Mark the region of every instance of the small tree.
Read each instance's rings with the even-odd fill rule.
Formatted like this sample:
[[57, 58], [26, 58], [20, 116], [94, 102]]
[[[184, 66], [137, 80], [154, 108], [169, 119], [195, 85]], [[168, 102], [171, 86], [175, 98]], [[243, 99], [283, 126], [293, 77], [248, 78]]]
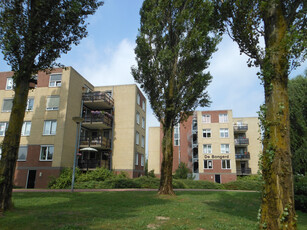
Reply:
[[44, 70], [55, 65], [55, 60], [59, 57], [61, 53], [66, 53], [71, 49], [71, 45], [77, 45], [81, 39], [87, 36], [85, 19], [88, 15], [92, 15], [103, 2], [96, 0], [8, 0], [0, 2], [0, 47], [4, 55], [4, 59], [8, 62], [14, 72], [14, 96], [12, 110], [10, 116], [9, 125], [2, 146], [2, 158], [0, 162], [0, 216], [3, 211], [12, 208], [12, 202], [11, 198], [12, 194], [13, 180], [20, 140], [20, 135], [27, 103], [29, 87], [29, 82], [34, 74], [40, 70]]
[[262, 173], [265, 183], [262, 197], [260, 225], [261, 229], [296, 229], [296, 216], [294, 206], [293, 182], [289, 132], [290, 128], [289, 121], [289, 105], [287, 88], [289, 71], [294, 67], [298, 66], [306, 57], [307, 30], [306, 29], [306, 2], [299, 0], [215, 0], [217, 12], [216, 14], [226, 25], [225, 29], [231, 37], [239, 46], [241, 53], [244, 53], [250, 57], [248, 65], [260, 66], [261, 73], [259, 75], [263, 82], [265, 94], [265, 104], [261, 109], [261, 120], [264, 133], [263, 140], [263, 153], [261, 159], [261, 165]]
[[187, 179], [188, 177], [188, 175], [191, 171], [187, 166], [185, 163], [181, 162], [180, 163], [178, 167], [175, 172], [174, 178], [177, 179]]
[[197, 0], [145, 0], [140, 11], [141, 19], [140, 33], [137, 37], [135, 51], [138, 67], [132, 67], [132, 73], [136, 81], [141, 85], [148, 97], [154, 112], [156, 116], [163, 126], [163, 132], [162, 151], [163, 155], [160, 181], [159, 194], [174, 194], [172, 184], [173, 144], [173, 129], [174, 125], [186, 119], [189, 114], [189, 111], [194, 110], [197, 105], [206, 106], [209, 102], [207, 93], [205, 90], [211, 79], [211, 74], [203, 72], [209, 65], [208, 61], [215, 50], [219, 39], [213, 32], [214, 28], [211, 22], [213, 10], [213, 6], [209, 1]]
[[288, 91], [289, 95], [290, 115], [290, 136], [291, 144], [292, 160], [293, 170], [294, 174], [302, 174], [306, 175], [307, 171], [307, 70], [305, 70], [305, 76], [301, 75], [289, 80]]

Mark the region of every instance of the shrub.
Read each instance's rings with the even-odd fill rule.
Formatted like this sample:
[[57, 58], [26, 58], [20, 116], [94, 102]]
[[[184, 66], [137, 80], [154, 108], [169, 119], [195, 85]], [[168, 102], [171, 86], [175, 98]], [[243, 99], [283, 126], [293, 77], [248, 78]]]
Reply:
[[147, 173], [147, 177], [150, 177], [155, 178], [156, 177], [154, 173], [154, 170], [152, 170]]
[[209, 181], [199, 180], [194, 180], [186, 179], [184, 180], [179, 180], [182, 181], [186, 186], [186, 188], [191, 189], [224, 189], [224, 188], [223, 184], [214, 183]]
[[[71, 184], [73, 169], [69, 168], [64, 168], [61, 172], [59, 177], [57, 178], [52, 177], [48, 185], [48, 188], [55, 189], [61, 189], [70, 188], [68, 187], [72, 185]], [[81, 173], [79, 169], [77, 167], [75, 173], [75, 178], [77, 178], [80, 174]]]
[[103, 167], [99, 168], [94, 169], [96, 170], [89, 171], [85, 173], [80, 174], [78, 178], [77, 179], [78, 182], [95, 181], [105, 181], [106, 179], [110, 179], [115, 177], [115, 175], [109, 170]]
[[181, 162], [175, 172], [174, 179], [187, 179], [188, 177], [189, 172], [190, 174], [190, 169], [188, 168], [187, 167], [185, 163]]
[[295, 208], [304, 212], [307, 212], [307, 176], [297, 175], [298, 176], [294, 176], [294, 190]]
[[142, 176], [144, 177], [140, 177], [133, 179], [135, 182], [141, 185], [141, 188], [147, 188], [154, 189], [158, 189], [159, 187], [160, 180], [158, 178], [152, 177]]
[[134, 180], [129, 178], [119, 178], [115, 177], [117, 178], [109, 179], [107, 180], [100, 184], [99, 183], [100, 188], [106, 188], [110, 189], [115, 188], [141, 188], [141, 184]]
[[236, 190], [249, 190], [260, 191], [262, 188], [262, 181], [252, 180], [242, 180], [238, 179], [240, 180], [230, 182], [223, 184], [223, 185], [225, 189]]

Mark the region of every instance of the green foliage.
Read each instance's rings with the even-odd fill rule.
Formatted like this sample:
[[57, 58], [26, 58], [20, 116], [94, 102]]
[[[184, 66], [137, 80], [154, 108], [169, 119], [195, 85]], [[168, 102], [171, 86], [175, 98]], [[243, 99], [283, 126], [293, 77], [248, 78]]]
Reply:
[[155, 175], [154, 170], [150, 170], [152, 171], [149, 171], [147, 176], [150, 177], [155, 178]]
[[[71, 187], [72, 176], [73, 170], [70, 168], [64, 168], [61, 172], [60, 176], [57, 178], [52, 177], [48, 185], [48, 188], [55, 189], [62, 189], [69, 188], [70, 185]], [[76, 167], [75, 176], [77, 179], [80, 174], [81, 174], [80, 170], [77, 168]]]
[[225, 189], [234, 190], [248, 190], [257, 191], [261, 191], [262, 187], [263, 187], [263, 183], [261, 181], [253, 180], [236, 180], [238, 181], [234, 181], [223, 184]]
[[295, 202], [295, 208], [304, 212], [307, 212], [307, 176], [298, 175], [294, 177], [294, 190], [295, 198], [294, 196]]
[[103, 167], [99, 168], [97, 168], [94, 170], [89, 171], [85, 173], [80, 174], [76, 179], [77, 182], [94, 181], [103, 181], [107, 179], [109, 179], [115, 177], [115, 175], [109, 170]]
[[293, 174], [302, 174], [306, 175], [307, 171], [307, 68], [305, 71], [305, 76], [300, 75], [290, 80], [288, 86], [289, 99], [290, 113], [290, 128], [291, 150], [292, 156]]
[[117, 178], [109, 179], [107, 180], [102, 183], [102, 188], [107, 188], [111, 189], [120, 188], [141, 188], [141, 184], [134, 180], [129, 178], [123, 178], [115, 177]]
[[147, 176], [143, 177], [145, 176], [141, 177], [139, 177], [134, 179], [134, 181], [141, 185], [141, 189], [142, 188], [157, 189], [159, 186], [160, 180], [158, 178], [154, 177], [149, 177], [151, 176], [145, 177]]
[[178, 167], [175, 172], [175, 175], [172, 177], [175, 179], [187, 179], [188, 177], [188, 175], [191, 171], [187, 166], [185, 163], [181, 162], [180, 163]]
[[[195, 189], [224, 189], [224, 185], [222, 184], [215, 183], [207, 181], [199, 180], [181, 179], [174, 179], [175, 183], [173, 183], [176, 188], [180, 188]], [[180, 186], [182, 187], [179, 187]]]

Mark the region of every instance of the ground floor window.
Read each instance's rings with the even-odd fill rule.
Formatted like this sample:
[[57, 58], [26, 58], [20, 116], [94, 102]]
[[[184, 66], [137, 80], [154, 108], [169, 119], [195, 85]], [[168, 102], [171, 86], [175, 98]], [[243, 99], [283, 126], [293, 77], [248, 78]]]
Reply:
[[212, 169], [213, 167], [213, 165], [212, 160], [204, 160], [204, 168], [207, 169]]
[[48, 145], [44, 146], [41, 146], [40, 160], [43, 161], [51, 161], [53, 159], [54, 147], [53, 145]]
[[230, 165], [230, 160], [222, 160], [222, 169], [230, 169], [231, 168]]

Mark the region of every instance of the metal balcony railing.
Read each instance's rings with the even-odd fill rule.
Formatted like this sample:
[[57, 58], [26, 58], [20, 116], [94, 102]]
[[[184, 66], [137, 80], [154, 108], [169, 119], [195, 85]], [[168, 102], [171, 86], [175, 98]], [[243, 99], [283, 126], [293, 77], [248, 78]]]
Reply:
[[94, 169], [101, 166], [101, 161], [97, 159], [84, 159], [86, 160], [79, 159], [78, 162], [78, 167], [81, 169]]
[[243, 124], [241, 125], [234, 125], [234, 130], [235, 132], [240, 131], [247, 131], [248, 129], [248, 125], [247, 124]]
[[236, 153], [235, 156], [236, 159], [250, 159], [250, 153], [242, 154], [241, 153], [239, 154]]
[[251, 173], [251, 168], [240, 168], [242, 169], [237, 169], [237, 175], [250, 175]]
[[102, 91], [95, 91], [93, 92], [83, 93], [82, 98], [83, 101], [88, 102], [103, 101], [112, 106], [114, 105], [114, 100], [109, 94]]
[[91, 146], [97, 146], [97, 145], [102, 147], [103, 148], [110, 148], [111, 146], [111, 142], [109, 138], [98, 136], [100, 137], [91, 138], [93, 137], [80, 137], [80, 145], [85, 145], [90, 147]]
[[92, 113], [88, 115], [86, 115], [85, 114], [83, 123], [89, 123], [100, 122], [108, 126], [112, 126], [112, 118], [106, 115], [99, 111], [96, 113]]
[[248, 145], [249, 143], [249, 139], [247, 138], [236, 138], [235, 141], [235, 145]]

